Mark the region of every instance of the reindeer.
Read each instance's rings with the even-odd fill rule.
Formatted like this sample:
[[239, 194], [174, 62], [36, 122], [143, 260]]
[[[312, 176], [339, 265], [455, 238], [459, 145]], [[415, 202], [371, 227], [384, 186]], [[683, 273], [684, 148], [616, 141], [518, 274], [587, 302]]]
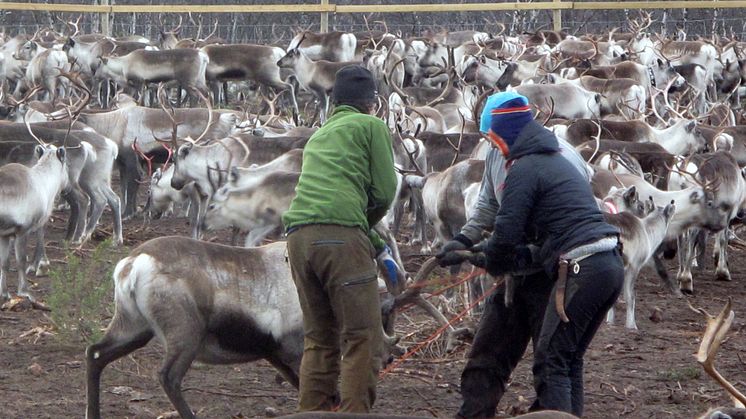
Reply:
[[[292, 98], [295, 112], [297, 113], [298, 109], [293, 85], [282, 80], [277, 62], [286, 54], [284, 50], [278, 47], [249, 44], [239, 44], [237, 45], [207, 45], [201, 49], [209, 59], [205, 75], [207, 82], [214, 85], [218, 83], [233, 80], [251, 80], [262, 85], [271, 87], [279, 91], [289, 90]], [[219, 101], [220, 96], [217, 88], [213, 90], [215, 101]], [[225, 103], [228, 103], [227, 91], [225, 91]]]
[[[281, 232], [282, 224], [281, 215], [289, 209], [291, 201], [295, 196], [295, 189], [301, 172], [280, 170], [266, 173], [252, 173], [250, 181], [246, 180], [246, 173], [244, 173], [243, 185], [239, 188], [226, 189], [227, 192], [221, 193], [221, 189], [213, 195], [204, 217], [203, 230], [214, 230], [231, 227], [243, 232], [248, 232], [245, 242], [245, 247], [258, 246], [269, 234]], [[253, 171], [263, 172], [261, 167]]]
[[[195, 359], [210, 364], [238, 363], [266, 359], [296, 388], [303, 345], [302, 315], [296, 291], [285, 256], [285, 243], [276, 243], [258, 248], [237, 248], [180, 237], [164, 237], [151, 240], [139, 246], [117, 264], [113, 277], [115, 285], [115, 314], [102, 340], [86, 348], [87, 382], [87, 419], [100, 418], [100, 379], [102, 371], [109, 363], [146, 345], [153, 337], [157, 337], [166, 350], [159, 380], [170, 401], [182, 418], [195, 418], [181, 392], [181, 381]], [[158, 310], [156, 306], [168, 306], [168, 310]], [[184, 260], [186, 253], [192, 256]]]
[[[436, 247], [453, 238], [460, 230], [466, 222], [463, 196], [462, 191], [472, 184], [480, 182], [484, 168], [484, 160], [466, 160], [440, 172], [434, 172], [426, 176], [420, 176], [408, 175], [404, 178], [408, 186], [422, 190], [423, 203], [427, 218], [435, 227], [436, 237], [432, 246]], [[430, 253], [429, 245], [424, 243], [423, 253]]]
[[591, 92], [595, 92], [601, 95], [600, 111], [602, 115], [616, 114], [622, 116], [626, 119], [636, 119], [645, 114], [647, 100], [646, 89], [641, 84], [634, 80], [625, 78], [607, 79], [601, 79], [591, 76], [582, 76], [574, 80], [566, 80], [556, 77], [550, 77], [557, 83], [567, 83], [575, 85]]
[[[743, 196], [739, 189], [743, 183], [739, 171], [736, 179], [731, 173], [733, 163], [726, 152], [717, 152], [715, 157], [711, 157], [711, 161], [702, 173], [706, 173], [709, 177], [702, 179], [697, 175], [688, 175], [691, 181], [685, 188], [669, 191], [660, 190], [637, 175], [617, 175], [597, 168], [591, 182], [594, 193], [597, 197], [606, 196], [612, 185], [626, 187], [634, 185], [641, 196], [649, 196], [660, 203], [673, 201], [677, 209], [666, 232], [665, 242], [679, 240], [679, 270], [676, 281], [670, 278], [659, 258], [655, 258], [656, 269], [674, 294], [679, 295], [683, 292], [692, 293], [691, 266], [693, 255], [693, 242], [687, 237], [680, 239], [690, 228], [698, 228], [718, 232], [724, 230], [731, 216], [739, 207]], [[715, 163], [722, 165], [724, 174], [711, 169]], [[687, 168], [674, 170], [684, 173]], [[726, 185], [721, 189], [721, 181]]]
[[10, 239], [15, 239], [15, 251], [18, 267], [18, 295], [33, 300], [26, 279], [26, 243], [28, 235], [44, 227], [52, 212], [56, 196], [67, 186], [68, 179], [65, 148], [45, 144], [40, 139], [36, 151], [39, 161], [32, 168], [16, 163], [11, 163], [0, 167], [0, 201], [3, 205], [0, 209], [0, 299], [7, 300], [10, 296], [7, 285], [7, 279], [10, 272], [9, 265]]
[[594, 139], [600, 127], [600, 139], [642, 143], [649, 142], [658, 144], [671, 154], [678, 155], [686, 155], [700, 152], [707, 149], [707, 141], [699, 130], [696, 121], [683, 119], [678, 120], [668, 128], [662, 129], [655, 128], [642, 121], [620, 121], [579, 119], [571, 122], [568, 126], [554, 126], [553, 131], [558, 135], [564, 138], [570, 143], [577, 146]]
[[67, 55], [62, 51], [50, 48], [45, 48], [38, 42], [34, 40], [30, 40], [20, 45], [14, 59], [28, 61], [25, 73], [25, 79], [17, 84], [14, 94], [16, 97], [20, 97], [25, 89], [30, 90], [37, 85], [43, 86], [45, 93], [45, 100], [57, 101], [58, 93], [58, 84], [61, 73], [69, 70], [69, 65]]
[[[136, 139], [142, 153], [149, 153], [162, 147], [153, 138], [172, 134], [175, 128], [177, 138], [191, 137], [216, 138], [225, 138], [235, 131], [236, 114], [230, 113], [223, 113], [212, 111], [211, 107], [199, 109], [174, 109], [172, 114], [170, 110], [148, 108], [137, 105], [130, 97], [121, 94], [117, 97], [118, 109], [102, 112], [81, 112], [84, 102], [74, 110], [79, 113], [79, 120], [116, 143], [119, 149], [117, 160], [120, 176], [120, 184], [125, 208], [122, 217], [127, 218], [134, 216], [137, 211], [137, 191], [139, 186], [140, 174], [137, 155], [133, 148]], [[28, 120], [42, 122], [51, 119], [67, 118], [67, 112], [61, 111], [45, 115], [36, 111]]]
[[[184, 87], [193, 98], [200, 97], [206, 97], [210, 94], [206, 84], [205, 72], [210, 59], [204, 51], [189, 49], [175, 49], [162, 51], [137, 50], [120, 57], [101, 57], [101, 64], [96, 73], [98, 77], [107, 77], [122, 85], [130, 85], [139, 93], [146, 83], [173, 81]], [[141, 100], [145, 98], [141, 95]]]
[[304, 90], [313, 92], [319, 101], [319, 105], [321, 109], [321, 122], [324, 123], [329, 107], [329, 97], [333, 87], [337, 71], [346, 66], [359, 63], [347, 61], [338, 62], [325, 60], [313, 61], [302, 50], [297, 48], [292, 48], [276, 63], [281, 68], [291, 69], [295, 75], [297, 81]]
[[287, 51], [298, 50], [307, 56], [310, 60], [317, 61], [342, 62], [349, 62], [354, 60], [357, 42], [355, 34], [335, 31], [321, 34], [312, 32], [306, 30], [296, 34], [288, 46]]
[[197, 218], [196, 209], [198, 208], [199, 196], [195, 188], [194, 182], [187, 183], [181, 190], [177, 190], [171, 186], [171, 181], [174, 171], [174, 164], [158, 168], [154, 171], [151, 177], [148, 192], [148, 197], [143, 211], [147, 219], [159, 219], [164, 216], [168, 216], [172, 214], [174, 205], [180, 204], [188, 206], [189, 211], [187, 217], [193, 225], [197, 222]]
[[[513, 90], [527, 97], [532, 105], [542, 111], [542, 113], [568, 119], [589, 118], [597, 118], [600, 116], [601, 96], [600, 94], [588, 91], [580, 87], [568, 84], [550, 85], [538, 85], [528, 84], [508, 89]], [[563, 104], [558, 107], [554, 107], [553, 104]]]
[[[623, 258], [625, 270], [624, 287], [624, 298], [627, 307], [626, 328], [637, 330], [635, 319], [635, 282], [642, 267], [646, 265], [650, 259], [656, 252], [666, 235], [666, 231], [675, 211], [675, 204], [669, 204], [665, 207], [656, 207], [651, 199], [651, 204], [647, 215], [643, 218], [639, 218], [634, 213], [624, 211], [617, 214], [605, 214], [606, 221], [619, 228], [623, 249]], [[612, 323], [614, 319], [614, 307], [607, 313], [607, 322]]]

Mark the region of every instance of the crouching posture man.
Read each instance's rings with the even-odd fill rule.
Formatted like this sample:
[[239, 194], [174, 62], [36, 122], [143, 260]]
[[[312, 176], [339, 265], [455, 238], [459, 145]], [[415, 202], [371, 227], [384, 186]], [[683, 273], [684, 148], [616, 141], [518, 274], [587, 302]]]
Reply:
[[501, 204], [492, 233], [485, 250], [487, 272], [495, 276], [512, 272], [531, 263], [532, 253], [527, 246], [527, 237], [536, 234], [545, 239], [538, 254], [548, 276], [555, 282], [546, 308], [534, 358], [534, 384], [537, 396], [533, 409], [551, 409], [568, 412], [579, 416], [583, 415], [583, 359], [585, 352], [609, 309], [616, 300], [623, 282], [623, 266], [616, 228], [606, 223], [596, 203], [587, 180], [560, 154], [557, 140], [552, 133], [533, 121], [525, 98], [519, 97], [508, 101], [492, 111], [490, 138], [508, 159]]
[[[512, 372], [522, 357], [530, 340], [532, 340], [535, 352], [547, 302], [553, 283], [539, 262], [519, 271], [513, 271], [514, 289], [512, 306], [506, 307], [504, 303], [505, 286], [499, 287], [488, 297], [466, 365], [461, 377], [461, 391], [463, 402], [458, 413], [460, 418], [493, 418]], [[482, 240], [483, 232], [492, 230], [501, 202], [508, 161], [497, 146], [493, 147], [488, 153], [476, 209], [472, 217], [453, 240], [446, 243], [438, 255], [442, 265], [462, 262], [451, 251], [468, 249]], [[493, 110], [503, 107], [505, 103], [522, 97], [514, 93], [504, 92], [492, 95], [487, 100], [481, 116], [480, 131], [487, 137], [490, 130]], [[589, 177], [586, 163], [570, 144], [560, 140], [560, 153], [587, 182]]]
[[376, 103], [375, 82], [370, 72], [359, 66], [347, 66], [338, 71], [332, 95], [336, 106], [327, 123], [311, 137], [304, 150], [301, 175], [296, 190], [297, 194], [283, 220], [288, 232], [288, 252], [294, 281], [297, 287], [304, 319], [304, 350], [300, 370], [299, 411], [333, 410], [339, 378], [340, 412], [369, 412], [374, 402], [382, 341], [382, 328], [375, 262], [376, 248], [383, 250], [383, 241], [369, 229], [385, 215], [394, 198], [397, 180], [394, 170], [391, 138], [386, 123], [370, 114]]

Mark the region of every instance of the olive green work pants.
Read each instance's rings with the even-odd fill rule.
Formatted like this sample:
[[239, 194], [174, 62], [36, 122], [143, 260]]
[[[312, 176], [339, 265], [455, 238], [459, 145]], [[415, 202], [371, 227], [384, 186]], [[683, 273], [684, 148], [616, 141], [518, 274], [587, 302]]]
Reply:
[[381, 363], [382, 325], [373, 246], [360, 228], [318, 224], [299, 227], [288, 235], [288, 255], [303, 314], [304, 336], [304, 350], [300, 370], [299, 411], [333, 410], [339, 380], [340, 412], [369, 412], [374, 402], [378, 371]]

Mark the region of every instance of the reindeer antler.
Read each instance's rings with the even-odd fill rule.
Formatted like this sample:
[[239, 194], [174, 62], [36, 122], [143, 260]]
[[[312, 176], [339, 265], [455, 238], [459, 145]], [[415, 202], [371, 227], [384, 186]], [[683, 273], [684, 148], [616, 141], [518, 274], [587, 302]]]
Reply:
[[702, 365], [705, 372], [718, 382], [731, 396], [735, 400], [743, 406], [746, 404], [746, 396], [738, 390], [715, 369], [715, 357], [720, 347], [734, 320], [735, 314], [731, 309], [732, 301], [729, 297], [728, 301], [718, 316], [712, 316], [703, 309], [690, 306], [693, 310], [706, 316], [707, 326], [702, 338], [697, 355], [697, 361]]

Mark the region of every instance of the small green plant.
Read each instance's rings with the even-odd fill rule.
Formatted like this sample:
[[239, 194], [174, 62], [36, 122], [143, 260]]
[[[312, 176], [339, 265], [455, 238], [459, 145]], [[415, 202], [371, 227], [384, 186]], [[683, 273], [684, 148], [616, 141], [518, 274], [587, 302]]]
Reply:
[[67, 342], [76, 342], [82, 339], [89, 343], [99, 340], [102, 335], [101, 329], [111, 317], [113, 313], [113, 282], [111, 278], [114, 266], [111, 259], [113, 247], [110, 240], [106, 240], [95, 247], [89, 255], [83, 258], [75, 254], [72, 250], [68, 250], [66, 256], [67, 264], [61, 264], [52, 268], [49, 273], [51, 289], [47, 302], [51, 310], [51, 318], [56, 327], [60, 339]]
[[657, 374], [657, 379], [660, 381], [673, 381], [678, 382], [691, 380], [695, 379], [699, 379], [701, 375], [701, 369], [695, 366], [688, 367], [678, 368], [673, 368], [665, 370], [659, 370]]

